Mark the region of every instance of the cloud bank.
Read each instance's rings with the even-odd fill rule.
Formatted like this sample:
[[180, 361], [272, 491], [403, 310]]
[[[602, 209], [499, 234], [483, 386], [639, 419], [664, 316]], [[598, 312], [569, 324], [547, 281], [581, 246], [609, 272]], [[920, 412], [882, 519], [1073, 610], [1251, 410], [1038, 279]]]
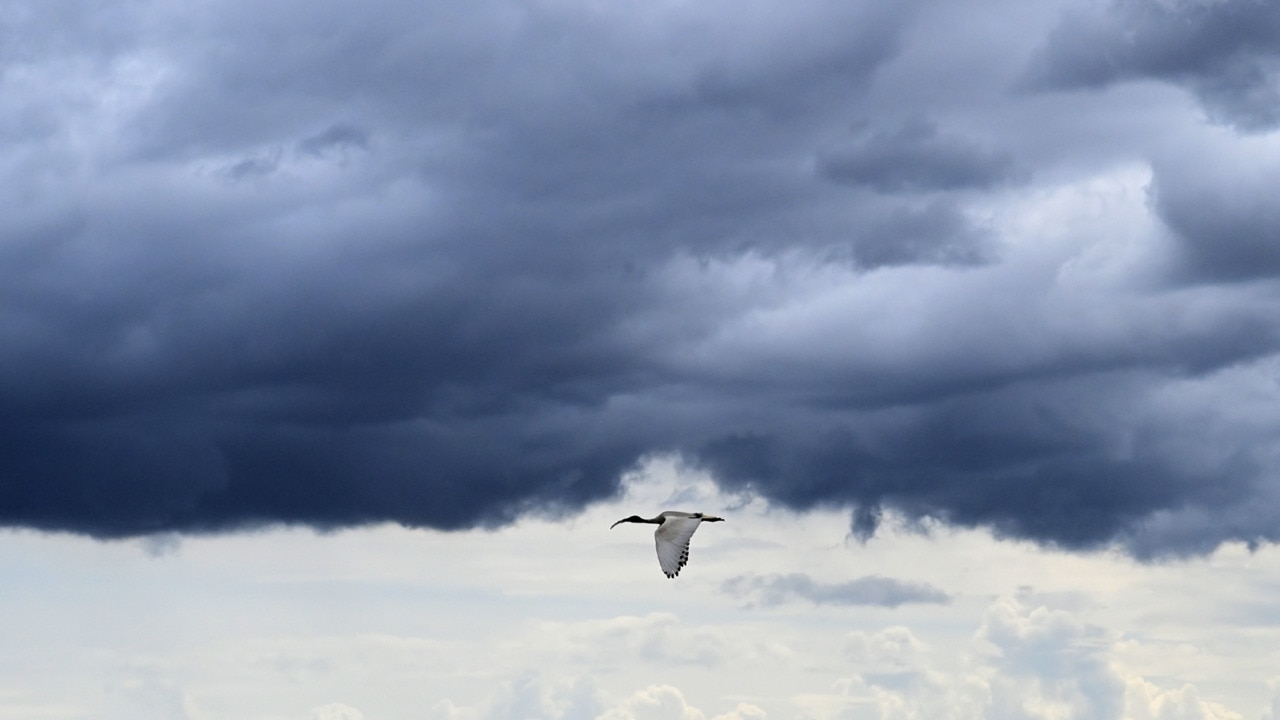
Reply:
[[386, 521], [448, 529], [503, 523], [527, 513], [567, 513], [617, 493], [621, 475], [653, 455], [671, 454], [712, 472], [718, 482], [793, 508], [850, 507], [856, 533], [872, 534], [881, 508], [1076, 549], [1119, 543], [1141, 557], [1206, 551], [1224, 541], [1277, 539], [1280, 218], [1267, 195], [1276, 175], [1275, 13], [1266, 2], [1118, 2], [1085, 16], [1066, 4], [840, 1], [674, 5], [543, 2], [206, 3], [184, 14], [149, 1], [105, 7], [72, 1], [6, 5], [0, 119], [0, 524], [112, 537], [299, 523], [328, 528]]
[[754, 576], [748, 575], [733, 577], [722, 584], [722, 590], [731, 595], [752, 600], [766, 606], [780, 605], [794, 599], [801, 599], [819, 605], [876, 606], [893, 608], [905, 603], [946, 603], [951, 599], [947, 593], [927, 583], [918, 583], [877, 576], [868, 576], [841, 583], [821, 583], [802, 573], [793, 573], [784, 575]]

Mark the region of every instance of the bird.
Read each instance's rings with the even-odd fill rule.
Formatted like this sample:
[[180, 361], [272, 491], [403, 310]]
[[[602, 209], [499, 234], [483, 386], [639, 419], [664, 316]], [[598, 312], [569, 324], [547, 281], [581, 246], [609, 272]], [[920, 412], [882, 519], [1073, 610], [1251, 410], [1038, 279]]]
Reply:
[[620, 520], [611, 525], [610, 529], [625, 522], [656, 524], [660, 525], [655, 532], [656, 549], [661, 569], [668, 578], [675, 578], [688, 561], [688, 548], [691, 537], [702, 522], [722, 522], [724, 518], [709, 515], [699, 512], [663, 511], [653, 518], [645, 518], [635, 515]]

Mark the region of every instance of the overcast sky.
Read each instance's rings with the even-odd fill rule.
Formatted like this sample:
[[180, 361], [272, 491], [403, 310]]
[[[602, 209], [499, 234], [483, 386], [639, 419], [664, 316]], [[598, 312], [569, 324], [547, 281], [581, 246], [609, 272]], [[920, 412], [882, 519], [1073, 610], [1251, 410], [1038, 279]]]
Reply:
[[[1212, 703], [1255, 719], [1270, 696], [1263, 659], [1183, 678], [1177, 671], [1121, 670], [1111, 643], [1140, 642], [1134, 614], [1070, 614], [1118, 591], [1090, 585], [1093, 573], [1128, 572], [1151, 581], [1277, 567], [1271, 543], [1280, 540], [1280, 4], [1267, 0], [0, 0], [0, 556], [39, 558], [32, 598], [77, 578], [67, 552], [128, 573], [141, 562], [138, 587], [94, 586], [94, 594], [172, 592], [176, 602], [196, 601], [182, 579], [218, 554], [378, 553], [377, 543], [451, 547], [458, 570], [471, 568], [467, 547], [509, 537], [513, 553], [556, 552], [579, 579], [622, 557], [597, 548], [629, 532], [628, 550], [649, 549], [637, 526], [594, 535], [603, 507], [626, 515], [700, 498], [705, 508], [759, 518], [758, 532], [737, 521], [699, 531], [742, 542], [812, 518], [848, 565], [806, 566], [811, 552], [761, 570], [730, 550], [692, 616], [591, 603], [534, 615], [584, 644], [590, 635], [732, 631], [699, 627], [724, 602], [775, 630], [758, 662], [801, 663], [786, 609], [810, 603], [873, 653], [916, 653], [917, 631], [892, 613], [923, 612], [949, 653], [980, 637], [999, 651], [979, 664], [941, 672], [985, 681], [987, 691], [947, 690], [956, 718], [1143, 717], [1126, 704], [1226, 686]], [[563, 718], [622, 712], [666, 687], [707, 715], [864, 717], [843, 706], [735, 704], [731, 667], [686, 687], [623, 673], [636, 687], [591, 685], [585, 669], [564, 690]], [[889, 546], [924, 557], [971, 539], [975, 553], [1021, 553], [999, 581], [964, 582], [925, 562], [915, 574], [866, 572], [855, 563]], [[1058, 608], [1019, 575], [1041, 559], [1099, 564], [1076, 591], [1093, 599]], [[882, 716], [934, 717], [923, 685], [879, 685], [849, 666], [843, 693], [881, 698]], [[1051, 664], [1076, 694], [1041, 702], [1013, 678], [1054, 649], [1026, 638], [1043, 631], [1073, 650]], [[295, 717], [245, 700], [228, 710], [166, 678], [190, 717]], [[317, 707], [323, 717], [422, 717], [419, 705]], [[58, 695], [25, 696], [30, 679], [0, 677], [0, 708], [46, 706]], [[208, 589], [250, 614], [254, 599], [280, 611], [281, 598], [234, 584]], [[510, 598], [458, 617], [502, 627]], [[448, 706], [476, 717], [502, 711], [494, 694]], [[387, 626], [430, 656], [431, 627]], [[426, 593], [434, 613], [466, 603], [467, 591]], [[579, 527], [582, 537], [555, 546], [537, 544], [550, 528]], [[99, 718], [106, 710], [88, 695], [62, 708]], [[82, 679], [104, 667], [88, 662], [66, 668]]]

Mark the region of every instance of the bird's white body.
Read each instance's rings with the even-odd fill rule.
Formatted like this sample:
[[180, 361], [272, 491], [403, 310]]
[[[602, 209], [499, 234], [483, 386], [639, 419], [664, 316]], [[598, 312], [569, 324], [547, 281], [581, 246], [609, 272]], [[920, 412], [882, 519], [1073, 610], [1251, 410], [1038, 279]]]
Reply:
[[668, 578], [674, 578], [687, 563], [689, 543], [692, 536], [702, 522], [719, 522], [722, 518], [703, 514], [677, 511], [664, 511], [655, 517], [648, 519], [632, 516], [615, 522], [612, 527], [625, 522], [646, 523], [659, 525], [655, 532], [655, 541], [658, 559], [662, 570]]

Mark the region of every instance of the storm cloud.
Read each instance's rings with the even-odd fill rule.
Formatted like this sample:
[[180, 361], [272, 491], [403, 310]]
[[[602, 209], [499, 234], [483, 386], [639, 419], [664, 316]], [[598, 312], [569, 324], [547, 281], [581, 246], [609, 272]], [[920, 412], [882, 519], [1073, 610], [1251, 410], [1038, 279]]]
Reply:
[[[1141, 557], [1205, 551], [1223, 542], [1280, 539], [1280, 387], [1280, 219], [1266, 199], [1276, 174], [1272, 128], [1280, 107], [1261, 78], [1274, 77], [1276, 12], [1252, 0], [1198, 4], [1125, 1], [1087, 18], [1067, 3], [830, 1], [672, 4], [545, 2], [206, 3], [180, 13], [153, 1], [102, 6], [66, 0], [6, 4], [0, 87], [0, 523], [109, 537], [297, 523], [329, 528], [386, 521], [445, 529], [500, 524], [528, 513], [568, 513], [617, 493], [622, 475], [654, 455], [678, 455], [727, 486], [794, 508], [849, 507], [857, 534], [872, 535], [884, 509], [1077, 549], [1119, 543]], [[1179, 87], [1227, 124], [1204, 124]]]
[[1002, 180], [1008, 173], [1009, 159], [991, 153], [973, 142], [940, 134], [937, 127], [932, 123], [917, 121], [887, 130], [862, 133], [849, 147], [834, 151], [823, 158], [821, 166], [823, 175], [836, 182], [867, 186], [882, 192], [900, 192], [906, 190], [942, 190], [990, 186]]
[[1119, 0], [1099, 10], [1069, 12], [1049, 37], [1043, 53], [1032, 66], [1031, 82], [1059, 88], [1104, 87], [1116, 82], [1149, 79], [1165, 81], [1189, 88], [1214, 119], [1248, 130], [1274, 129], [1280, 122], [1280, 7], [1264, 0], [1174, 0], [1170, 2]]

